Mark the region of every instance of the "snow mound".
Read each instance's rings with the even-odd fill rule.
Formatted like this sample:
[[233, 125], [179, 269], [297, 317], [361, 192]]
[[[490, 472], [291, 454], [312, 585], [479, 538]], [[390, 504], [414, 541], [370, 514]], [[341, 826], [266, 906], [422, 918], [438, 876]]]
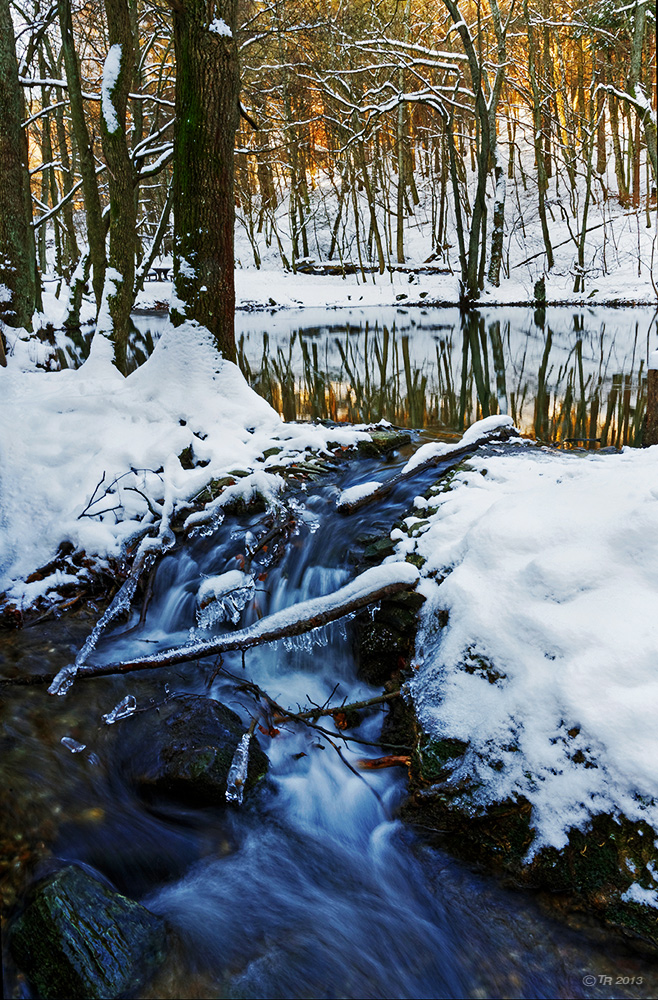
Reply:
[[[51, 559], [64, 540], [96, 558], [120, 557], [127, 542], [148, 532], [148, 525], [186, 506], [212, 479], [242, 471], [232, 493], [245, 495], [256, 490], [271, 498], [283, 487], [283, 478], [267, 471], [264, 452], [278, 445], [277, 468], [289, 464], [307, 449], [326, 451], [329, 442], [348, 445], [370, 437], [365, 430], [284, 423], [277, 413], [247, 385], [238, 367], [219, 356], [209, 332], [193, 322], [176, 327], [168, 326], [146, 363], [125, 379], [112, 364], [112, 344], [102, 335], [95, 336], [89, 358], [80, 368], [51, 372], [21, 370], [20, 358], [9, 358], [9, 367], [0, 370], [0, 421], [4, 431], [0, 439], [0, 593], [6, 591], [13, 600], [29, 602], [58, 584], [55, 577], [26, 584], [24, 578]], [[194, 468], [184, 468], [178, 457], [188, 449], [195, 459]]]
[[[429, 522], [414, 539], [405, 536], [398, 544], [398, 558], [413, 550], [425, 558], [421, 591], [426, 596], [417, 648], [420, 667], [409, 686], [423, 729], [435, 738], [461, 740], [469, 746], [449, 780], [469, 780], [469, 801], [478, 807], [523, 796], [532, 804], [533, 852], [545, 845], [563, 848], [570, 828], [586, 828], [593, 814], [608, 813], [646, 821], [658, 830], [658, 672], [655, 665], [658, 633], [658, 447], [609, 456], [557, 454], [536, 450], [470, 459], [469, 470], [456, 475], [449, 492], [439, 494], [428, 504]], [[438, 610], [449, 612], [448, 626], [438, 628]]]

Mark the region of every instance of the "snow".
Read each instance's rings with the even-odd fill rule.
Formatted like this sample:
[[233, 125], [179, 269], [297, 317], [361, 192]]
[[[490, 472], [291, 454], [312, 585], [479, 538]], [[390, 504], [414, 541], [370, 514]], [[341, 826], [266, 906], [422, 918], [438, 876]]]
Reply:
[[342, 491], [337, 502], [337, 507], [347, 506], [363, 498], [372, 494], [383, 485], [380, 481], [370, 481], [360, 484], [358, 484]]
[[115, 43], [110, 48], [106, 57], [103, 70], [101, 89], [101, 103], [103, 119], [109, 132], [114, 133], [119, 130], [119, 123], [112, 99], [112, 93], [117, 83], [121, 68], [122, 47], [119, 43]]
[[500, 431], [514, 426], [511, 417], [501, 414], [491, 416], [476, 422], [470, 426], [457, 443], [429, 442], [419, 448], [407, 462], [402, 470], [403, 474], [409, 474], [425, 462], [447, 455], [466, 446], [473, 445], [477, 442], [497, 433]]
[[232, 37], [232, 33], [231, 29], [222, 18], [214, 18], [209, 27], [209, 31], [220, 36], [228, 37]]
[[643, 887], [637, 883], [633, 883], [620, 898], [626, 902], [633, 902], [658, 908], [658, 890], [654, 889], [648, 889]]
[[[4, 429], [0, 443], [0, 588], [13, 600], [27, 603], [44, 592], [47, 582], [25, 583], [26, 577], [53, 558], [61, 542], [67, 541], [96, 559], [120, 558], [126, 545], [147, 535], [167, 526], [173, 511], [185, 508], [212, 478], [222, 478], [238, 470], [248, 474], [230, 487], [227, 499], [261, 492], [273, 499], [284, 485], [282, 477], [267, 470], [271, 462], [262, 454], [275, 445], [281, 448], [275, 459], [278, 469], [298, 460], [306, 448], [325, 453], [330, 442], [347, 445], [370, 438], [367, 430], [285, 423], [269, 404], [248, 387], [237, 366], [220, 358], [207, 331], [191, 321], [176, 328], [167, 325], [149, 360], [125, 379], [112, 364], [112, 343], [103, 335], [94, 337], [89, 358], [80, 368], [51, 372], [33, 370], [26, 353], [15, 350], [21, 339], [11, 342], [7, 368], [0, 368], [0, 420]], [[196, 458], [209, 464], [184, 470], [177, 456], [190, 446]], [[148, 538], [148, 544], [164, 545], [166, 538]], [[54, 574], [49, 583], [56, 586], [59, 578]]]
[[[414, 551], [426, 560], [419, 589], [426, 597], [417, 644], [418, 670], [408, 686], [423, 728], [434, 737], [456, 739], [469, 745], [448, 779], [472, 783], [468, 801], [478, 808], [523, 796], [532, 804], [533, 852], [545, 845], [563, 848], [571, 828], [585, 829], [594, 814], [608, 813], [646, 821], [658, 830], [658, 680], [654, 662], [658, 638], [658, 447], [610, 455], [557, 453], [534, 447], [471, 457], [468, 469], [455, 475], [449, 491], [435, 494], [423, 512], [429, 523], [398, 534], [397, 559]], [[438, 628], [438, 610], [449, 612], [448, 626]]]

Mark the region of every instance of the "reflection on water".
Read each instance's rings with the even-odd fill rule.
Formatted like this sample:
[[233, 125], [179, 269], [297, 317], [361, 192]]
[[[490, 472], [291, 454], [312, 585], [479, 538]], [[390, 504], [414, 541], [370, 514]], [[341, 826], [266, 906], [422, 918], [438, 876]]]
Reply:
[[[280, 311], [273, 313], [237, 313], [235, 322], [239, 364], [249, 383], [288, 420], [325, 419], [353, 422], [371, 422], [385, 419], [395, 424], [457, 435], [477, 419], [495, 413], [508, 413], [522, 432], [546, 442], [591, 448], [641, 444], [646, 404], [646, 366], [649, 351], [658, 347], [656, 312], [649, 308], [553, 308], [538, 310], [517, 307], [484, 309], [462, 316], [457, 308], [399, 309], [387, 307], [378, 309]], [[135, 315], [128, 356], [131, 370], [145, 362], [166, 323], [165, 316]], [[57, 350], [58, 364], [77, 367], [88, 356], [91, 330], [68, 334]]]
[[596, 447], [640, 444], [646, 404], [646, 363], [648, 351], [656, 346], [656, 318], [652, 310], [552, 309], [544, 311], [514, 308], [484, 310], [461, 317], [457, 309], [353, 311], [345, 321], [343, 314], [319, 313], [315, 326], [288, 315], [241, 317], [237, 321], [238, 361], [250, 384], [288, 420], [314, 418], [366, 422], [382, 419], [401, 425], [459, 434], [473, 421], [494, 413], [509, 413], [520, 430], [547, 442]]

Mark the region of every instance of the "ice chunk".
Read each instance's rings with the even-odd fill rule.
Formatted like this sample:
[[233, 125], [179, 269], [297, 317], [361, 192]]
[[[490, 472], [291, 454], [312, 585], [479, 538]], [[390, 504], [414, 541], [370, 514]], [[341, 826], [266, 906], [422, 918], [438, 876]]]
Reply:
[[86, 749], [86, 745], [79, 742], [72, 738], [73, 737], [65, 736], [61, 738], [60, 743], [68, 749], [73, 753], [79, 753]]
[[197, 597], [199, 607], [197, 611], [197, 621], [200, 628], [211, 628], [214, 624], [227, 620], [237, 625], [243, 610], [253, 597], [255, 592], [254, 577], [239, 570], [233, 570], [218, 576], [207, 578], [200, 586]]
[[137, 708], [136, 698], [132, 695], [127, 695], [108, 713], [102, 716], [102, 721], [107, 725], [112, 725], [117, 721], [133, 714]]
[[60, 670], [51, 683], [48, 689], [48, 694], [62, 696], [69, 691], [73, 684], [79, 668], [74, 664], [70, 664]]
[[242, 804], [249, 760], [249, 748], [251, 737], [251, 731], [243, 734], [234, 754], [229, 771], [227, 779], [226, 800], [238, 805]]

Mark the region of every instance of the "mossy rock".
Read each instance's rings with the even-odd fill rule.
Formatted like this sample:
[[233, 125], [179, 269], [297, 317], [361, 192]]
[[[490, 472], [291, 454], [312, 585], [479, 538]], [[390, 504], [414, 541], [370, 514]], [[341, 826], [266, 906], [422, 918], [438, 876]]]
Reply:
[[359, 454], [364, 457], [370, 457], [375, 458], [389, 453], [411, 442], [411, 436], [408, 432], [391, 429], [389, 430], [374, 430], [370, 432], [371, 441], [363, 440], [357, 442], [357, 449]]
[[369, 684], [382, 685], [398, 670], [403, 666], [412, 649], [412, 642], [399, 632], [376, 620], [367, 623], [360, 629], [358, 654], [359, 662], [358, 675]]
[[382, 601], [377, 616], [378, 621], [406, 634], [415, 634], [417, 626], [417, 615], [425, 600], [423, 596], [413, 591], [399, 593], [391, 598]]
[[[200, 805], [223, 805], [225, 801], [228, 774], [234, 754], [245, 730], [238, 715], [216, 700], [192, 695], [180, 695], [153, 709], [132, 716], [115, 725], [111, 740], [111, 753], [118, 759], [123, 777], [145, 796], [166, 796]], [[268, 768], [268, 758], [252, 736], [245, 790], [246, 795], [264, 777]]]
[[653, 872], [658, 865], [655, 831], [648, 825], [606, 815], [594, 816], [588, 830], [572, 829], [564, 849], [543, 848], [528, 856], [535, 838], [531, 803], [524, 798], [511, 799], [483, 808], [472, 797], [477, 786], [464, 781], [453, 784], [447, 780], [459, 758], [467, 751], [467, 745], [457, 740], [429, 738], [416, 727], [417, 738], [410, 768], [412, 793], [399, 810], [402, 818], [436, 834], [437, 842], [457, 856], [503, 874], [518, 886], [545, 890], [561, 901], [562, 911], [585, 911], [632, 938], [641, 948], [658, 954], [658, 913], [653, 907], [622, 898], [634, 881], [647, 889], [658, 888]]
[[161, 964], [165, 957], [166, 935], [164, 922], [140, 904], [114, 891], [86, 871], [71, 864], [34, 886], [28, 905], [10, 930], [10, 950], [17, 965], [37, 990], [39, 997], [72, 1000], [90, 1000], [121, 997], [136, 992]]
[[393, 554], [395, 550], [395, 545], [387, 535], [367, 545], [364, 551], [364, 559], [370, 562], [380, 562], [388, 556]]

